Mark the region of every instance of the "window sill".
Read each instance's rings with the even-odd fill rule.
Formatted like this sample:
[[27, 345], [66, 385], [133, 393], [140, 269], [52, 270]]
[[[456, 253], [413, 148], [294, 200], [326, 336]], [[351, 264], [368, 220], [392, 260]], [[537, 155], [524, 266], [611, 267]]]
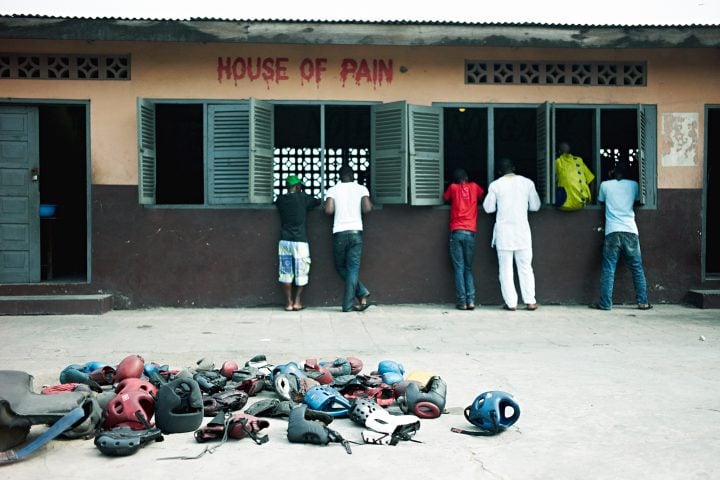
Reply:
[[202, 210], [225, 209], [254, 209], [259, 210], [274, 209], [276, 205], [271, 203], [255, 204], [247, 204], [216, 205], [196, 204], [147, 204], [141, 205], [147, 209], [168, 209], [189, 210], [193, 209]]

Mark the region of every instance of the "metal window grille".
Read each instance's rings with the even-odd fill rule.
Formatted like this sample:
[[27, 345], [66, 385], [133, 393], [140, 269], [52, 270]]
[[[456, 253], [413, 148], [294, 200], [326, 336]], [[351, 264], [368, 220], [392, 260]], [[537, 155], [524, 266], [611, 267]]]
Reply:
[[520, 61], [500, 61], [465, 60], [465, 84], [526, 85], [530, 84], [539, 85], [600, 86], [645, 86], [647, 82], [646, 64], [642, 62], [566, 62], [562, 63], [543, 61], [536, 62]]
[[322, 168], [322, 149], [306, 147], [280, 147], [274, 149], [273, 200], [282, 194], [287, 193], [285, 182], [289, 175], [298, 175], [305, 185], [304, 191], [311, 195], [319, 197], [323, 191], [339, 181], [338, 173], [343, 164], [347, 164], [355, 170], [357, 182], [370, 188], [370, 153], [369, 148], [341, 147], [337, 148], [328, 148], [324, 150], [325, 168]]
[[64, 54], [32, 54], [0, 53], [0, 79], [31, 79], [54, 80], [131, 80], [130, 72], [131, 60], [130, 55], [86, 55]]

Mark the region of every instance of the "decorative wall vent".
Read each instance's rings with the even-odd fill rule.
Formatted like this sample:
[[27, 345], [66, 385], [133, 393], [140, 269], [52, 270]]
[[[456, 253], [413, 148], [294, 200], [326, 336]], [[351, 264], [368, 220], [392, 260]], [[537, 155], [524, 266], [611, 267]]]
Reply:
[[0, 79], [31, 79], [54, 80], [130, 80], [130, 55], [96, 55], [54, 54], [34, 54], [0, 53]]
[[521, 61], [505, 61], [465, 60], [465, 84], [525, 85], [606, 86], [645, 86], [647, 81], [646, 66], [645, 62], [559, 62], [541, 61], [537, 62]]

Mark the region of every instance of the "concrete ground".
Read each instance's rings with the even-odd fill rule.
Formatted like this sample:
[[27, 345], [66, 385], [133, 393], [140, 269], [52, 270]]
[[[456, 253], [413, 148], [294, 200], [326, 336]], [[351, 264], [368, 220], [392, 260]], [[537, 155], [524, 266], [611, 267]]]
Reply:
[[[417, 306], [375, 306], [363, 313], [344, 314], [328, 307], [287, 313], [279, 309], [252, 309], [115, 311], [102, 316], [0, 317], [0, 368], [25, 370], [35, 375], [35, 386], [57, 383], [57, 375], [66, 364], [98, 360], [117, 363], [127, 354], [139, 353], [149, 360], [187, 367], [204, 355], [219, 363], [230, 358], [242, 362], [261, 352], [276, 364], [312, 356], [328, 359], [351, 354], [362, 359], [369, 371], [382, 359], [395, 359], [409, 370], [434, 370], [448, 382], [447, 414], [436, 420], [424, 420], [416, 438], [424, 443], [403, 442], [400, 446], [354, 446], [350, 456], [339, 445], [317, 446], [288, 444], [284, 420], [271, 420], [270, 443], [258, 446], [248, 440], [230, 441], [214, 453], [195, 460], [157, 460], [162, 457], [197, 454], [204, 448], [189, 434], [166, 435], [164, 442], [149, 445], [131, 457], [113, 458], [102, 456], [90, 440], [56, 440], [25, 462], [0, 467], [1, 479], [161, 478], [356, 478], [370, 474], [374, 478], [639, 479], [720, 479], [720, 312], [660, 304], [647, 313], [621, 306], [610, 312], [593, 311], [581, 306], [546, 306], [535, 312], [506, 312], [492, 306], [463, 313], [447, 306], [425, 305]], [[461, 412], [480, 392], [498, 389], [513, 393], [523, 410], [517, 425], [496, 437], [470, 437], [449, 432], [452, 426], [471, 428]], [[350, 439], [360, 441], [360, 429], [346, 419], [333, 422], [334, 428]]]

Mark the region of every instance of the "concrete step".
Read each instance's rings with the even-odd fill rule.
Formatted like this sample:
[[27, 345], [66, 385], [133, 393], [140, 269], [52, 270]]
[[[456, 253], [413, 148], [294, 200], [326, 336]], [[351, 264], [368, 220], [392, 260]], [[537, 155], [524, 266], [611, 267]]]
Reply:
[[687, 298], [689, 303], [703, 309], [716, 309], [720, 308], [720, 290], [716, 289], [695, 289], [688, 292]]
[[112, 295], [106, 294], [97, 294], [93, 295], [22, 295], [0, 296], [0, 315], [61, 315], [66, 314], [99, 315], [112, 310]]

